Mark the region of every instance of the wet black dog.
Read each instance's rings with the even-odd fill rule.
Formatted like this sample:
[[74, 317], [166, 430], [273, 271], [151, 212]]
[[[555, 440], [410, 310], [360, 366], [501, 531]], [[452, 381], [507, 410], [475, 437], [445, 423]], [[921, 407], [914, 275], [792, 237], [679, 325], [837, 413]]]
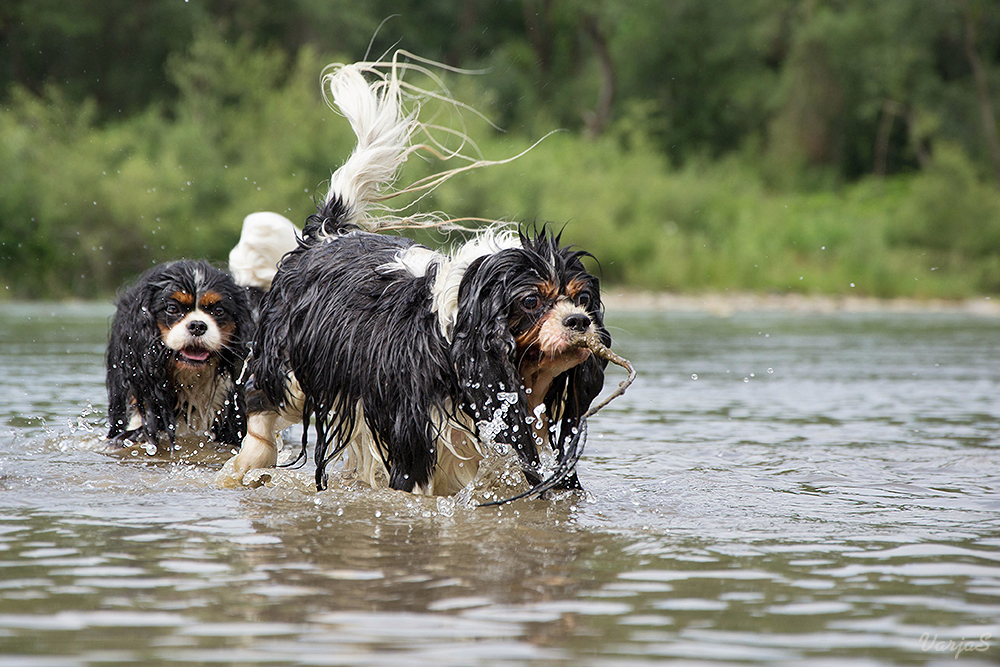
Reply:
[[156, 445], [164, 433], [172, 444], [178, 435], [196, 435], [238, 447], [246, 430], [246, 409], [244, 392], [237, 382], [248, 352], [248, 341], [253, 331], [247, 290], [237, 285], [228, 274], [203, 261], [182, 260], [153, 267], [118, 297], [106, 356], [109, 430], [107, 437], [117, 444], [140, 441]]

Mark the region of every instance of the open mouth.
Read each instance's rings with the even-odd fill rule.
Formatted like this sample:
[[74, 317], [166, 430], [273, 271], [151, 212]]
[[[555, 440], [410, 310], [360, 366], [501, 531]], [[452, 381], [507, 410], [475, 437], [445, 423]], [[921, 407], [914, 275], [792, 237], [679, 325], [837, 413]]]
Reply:
[[211, 356], [211, 351], [204, 348], [196, 347], [185, 347], [178, 352], [178, 356], [180, 361], [193, 365], [200, 365], [206, 363]]

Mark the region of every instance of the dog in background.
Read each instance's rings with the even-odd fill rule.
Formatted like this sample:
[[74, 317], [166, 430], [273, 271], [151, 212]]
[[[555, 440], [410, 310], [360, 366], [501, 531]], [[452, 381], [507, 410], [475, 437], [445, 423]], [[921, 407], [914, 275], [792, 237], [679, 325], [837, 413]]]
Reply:
[[[474, 479], [480, 462], [492, 446], [511, 447], [534, 494], [553, 488], [579, 488], [574, 466], [582, 450], [583, 416], [603, 385], [605, 362], [572, 342], [583, 333], [595, 333], [608, 345], [598, 281], [581, 262], [590, 254], [561, 245], [559, 237], [545, 229], [526, 235], [509, 226], [493, 226], [450, 253], [440, 253], [402, 237], [377, 233], [406, 221], [372, 217], [371, 210], [394, 180], [399, 166], [414, 149], [410, 138], [421, 127], [414, 114], [404, 115], [397, 63], [386, 73], [370, 63], [340, 66], [326, 77], [334, 103], [349, 120], [359, 140], [355, 151], [333, 175], [327, 196], [305, 226], [300, 245], [285, 256], [262, 302], [250, 367], [253, 377], [248, 432], [239, 454], [229, 461], [216, 479], [222, 487], [242, 484], [247, 471], [277, 465], [277, 431], [289, 423], [303, 422], [302, 459], [314, 428], [317, 489], [325, 488], [327, 464], [346, 453], [346, 469], [373, 487], [438, 495], [454, 494]], [[547, 449], [555, 455], [556, 467], [546, 473], [539, 453]]]
[[156, 445], [164, 433], [172, 445], [179, 434], [206, 436], [220, 443], [238, 446], [246, 430], [245, 396], [237, 381], [247, 355], [247, 342], [253, 332], [247, 293], [226, 273], [203, 261], [181, 260], [152, 267], [118, 297], [106, 355], [109, 429], [108, 438], [118, 445], [140, 441]]
[[239, 242], [230, 253], [229, 264], [231, 275], [203, 261], [182, 260], [152, 267], [118, 297], [106, 354], [109, 439], [119, 445], [139, 441], [156, 444], [164, 433], [172, 444], [178, 436], [194, 435], [238, 448], [246, 432], [246, 403], [244, 386], [238, 381], [247, 357], [257, 303], [268, 289], [282, 255], [296, 247], [298, 230], [288, 219], [276, 213], [258, 212], [245, 217]]

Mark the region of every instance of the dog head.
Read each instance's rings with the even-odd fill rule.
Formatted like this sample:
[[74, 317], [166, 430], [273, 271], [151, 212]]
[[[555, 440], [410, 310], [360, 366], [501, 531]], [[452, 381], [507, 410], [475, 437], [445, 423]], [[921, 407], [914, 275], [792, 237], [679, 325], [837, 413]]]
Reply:
[[203, 261], [182, 260], [156, 266], [141, 276], [136, 284], [119, 297], [109, 345], [109, 360], [129, 371], [164, 380], [176, 377], [178, 373], [195, 373], [210, 367], [217, 371], [238, 372], [238, 367], [246, 356], [246, 345], [252, 326], [247, 296], [227, 274]]
[[145, 273], [118, 298], [107, 350], [107, 385], [109, 397], [110, 437], [123, 432], [129, 422], [130, 404], [143, 416], [143, 429], [151, 442], [155, 442], [157, 433], [164, 430], [173, 434], [178, 391], [181, 386], [191, 387], [224, 373], [235, 380], [247, 355], [247, 341], [251, 334], [252, 323], [246, 294], [227, 274], [202, 261], [183, 260], [156, 266]]
[[471, 355], [465, 364], [480, 365], [487, 362], [480, 353], [485, 353], [515, 372], [527, 394], [541, 398], [552, 379], [586, 361], [591, 355], [590, 349], [574, 344], [579, 337], [588, 332], [596, 332], [605, 337], [599, 279], [588, 272], [581, 260], [590, 253], [559, 246], [560, 238], [544, 229], [533, 236], [521, 235], [519, 247], [506, 248], [479, 258], [469, 265], [459, 291], [459, 302], [453, 335], [463, 352]]
[[179, 372], [195, 371], [210, 366], [232, 367], [235, 358], [244, 356], [241, 351], [250, 326], [246, 296], [227, 275], [205, 263], [181, 261], [167, 265], [150, 277], [143, 305], [146, 314], [153, 319], [160, 340], [171, 354], [171, 362]]
[[453, 358], [466, 399], [467, 409], [487, 436], [512, 445], [525, 465], [525, 474], [533, 485], [541, 481], [532, 471], [538, 464], [537, 442], [531, 424], [536, 426], [541, 404], [553, 429], [550, 441], [561, 462], [574, 454], [565, 448], [590, 404], [603, 385], [604, 361], [596, 359], [588, 348], [574, 343], [583, 333], [594, 332], [609, 345], [611, 340], [604, 326], [598, 278], [588, 273], [581, 260], [590, 254], [560, 245], [560, 237], [544, 229], [531, 236], [521, 235], [519, 244], [478, 258], [469, 264], [461, 283], [452, 338]]
[[[510, 288], [507, 297], [507, 327], [514, 344], [514, 361], [526, 393], [535, 395], [538, 402], [542, 400], [555, 378], [584, 362], [592, 355], [589, 349], [576, 344], [580, 337], [589, 332], [604, 331], [598, 279], [587, 272], [580, 259], [589, 253], [559, 247], [559, 239], [544, 232], [531, 238], [522, 237], [522, 251], [512, 251], [514, 255], [506, 281]], [[497, 302], [499, 316], [503, 318], [502, 305]]]

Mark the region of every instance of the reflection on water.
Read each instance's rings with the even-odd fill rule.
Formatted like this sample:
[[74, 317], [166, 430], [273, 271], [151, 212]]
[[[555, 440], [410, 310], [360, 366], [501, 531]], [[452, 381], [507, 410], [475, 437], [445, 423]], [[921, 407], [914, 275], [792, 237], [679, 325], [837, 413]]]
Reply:
[[[995, 664], [1000, 654], [1000, 459], [995, 452], [1000, 408], [999, 321], [952, 315], [802, 315], [744, 314], [725, 319], [693, 314], [608, 315], [618, 346], [641, 370], [635, 385], [593, 420], [580, 474], [589, 495], [483, 510], [439, 499], [339, 488], [315, 494], [307, 470], [281, 475], [275, 488], [221, 492], [210, 485], [219, 458], [195, 451], [162, 460], [109, 456], [98, 451], [104, 427], [103, 350], [110, 309], [90, 306], [1, 306], [0, 312], [0, 654], [3, 665], [218, 664], [398, 665], [893, 664]], [[608, 387], [622, 379], [613, 368]]]

